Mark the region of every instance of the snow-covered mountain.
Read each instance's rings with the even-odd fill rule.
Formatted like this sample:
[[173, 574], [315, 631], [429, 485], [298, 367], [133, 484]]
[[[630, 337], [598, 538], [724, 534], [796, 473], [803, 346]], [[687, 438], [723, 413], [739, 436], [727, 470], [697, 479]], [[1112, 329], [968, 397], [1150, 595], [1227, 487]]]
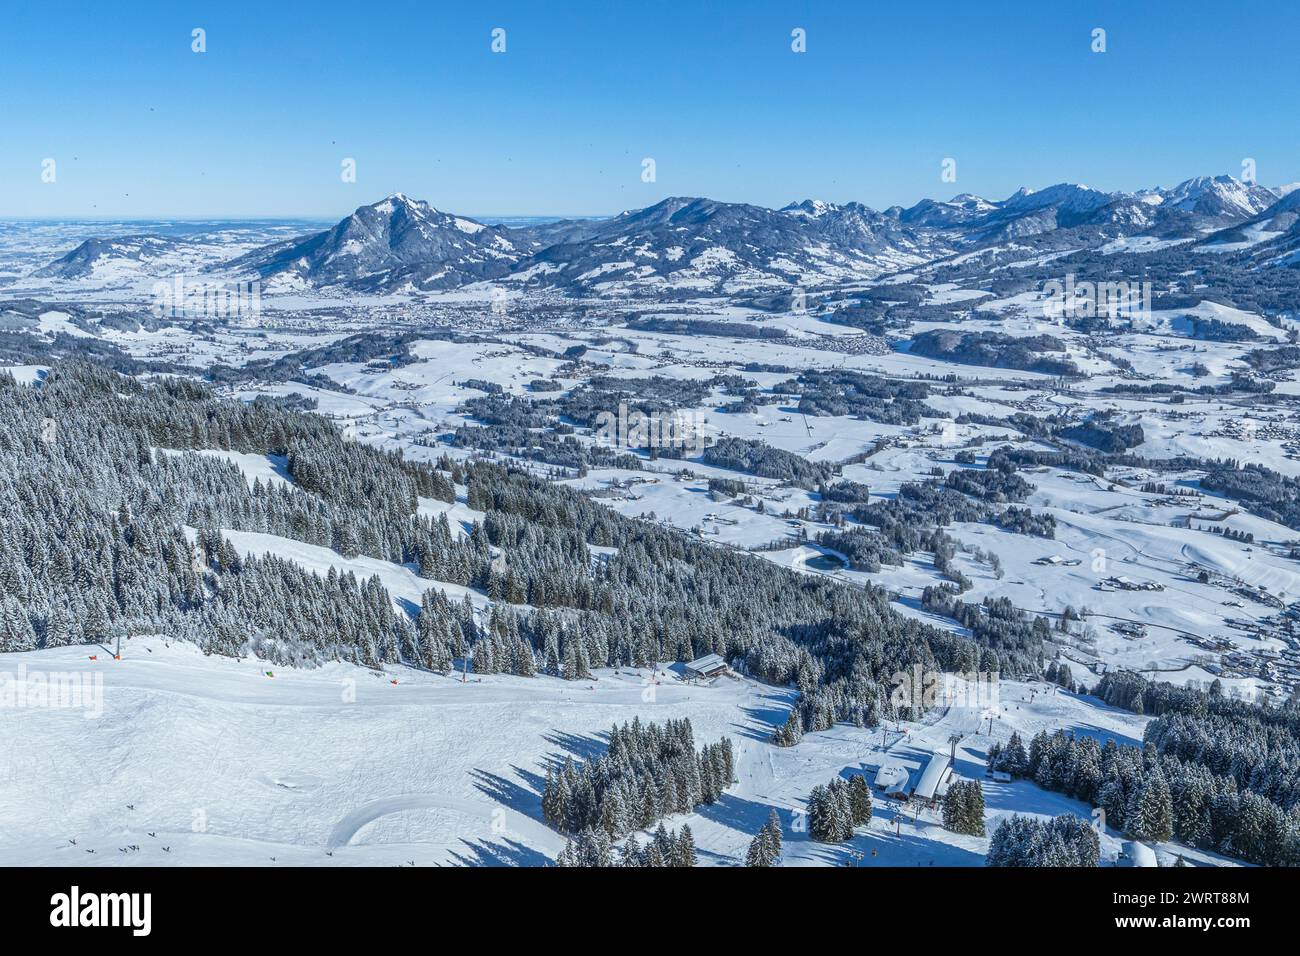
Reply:
[[917, 243], [896, 224], [858, 204], [843, 207], [809, 201], [781, 210], [693, 197], [672, 197], [645, 209], [628, 211], [603, 222], [583, 224], [577, 231], [535, 253], [509, 278], [514, 281], [587, 293], [639, 291], [677, 292], [686, 294], [740, 292], [795, 285], [811, 285], [875, 276], [922, 260]]
[[1249, 217], [1265, 210], [1278, 199], [1273, 192], [1258, 184], [1242, 182], [1229, 175], [1213, 176], [1203, 176], [1188, 180], [1165, 192], [1162, 206], [1211, 218]]
[[1037, 235], [1090, 222], [1098, 210], [1112, 203], [1115, 196], [1083, 185], [1060, 183], [1038, 191], [1022, 188], [1005, 200], [993, 202], [971, 194], [961, 194], [946, 202], [926, 199], [909, 208], [896, 211], [899, 221], [915, 227], [922, 227], [950, 233], [955, 240], [968, 245]]
[[1251, 217], [1275, 203], [1277, 195], [1269, 189], [1224, 175], [1192, 178], [1170, 189], [1154, 189], [1131, 193], [1109, 193], [1083, 185], [1062, 182], [1038, 191], [1022, 188], [1002, 202], [991, 202], [969, 195], [958, 196], [946, 204], [925, 200], [899, 214], [902, 221], [957, 233], [964, 242], [978, 244], [1044, 235], [1065, 229], [1061, 242], [1076, 245], [1082, 240], [1141, 234], [1193, 238]]
[[33, 273], [36, 278], [70, 279], [107, 278], [122, 274], [147, 273], [156, 265], [171, 263], [187, 244], [187, 240], [144, 234], [110, 238], [91, 238], [81, 243], [69, 252]]
[[1085, 218], [1113, 201], [1113, 195], [1085, 185], [1069, 183], [1060, 183], [1041, 190], [1022, 188], [1000, 205], [1003, 213], [1022, 214], [1050, 208], [1066, 217]]
[[805, 217], [821, 235], [840, 246], [886, 257], [914, 255], [928, 259], [951, 252], [951, 242], [931, 232], [917, 229], [901, 222], [897, 209], [880, 212], [856, 202], [840, 205], [819, 200], [805, 200], [782, 208], [781, 212], [798, 217]]
[[894, 213], [900, 221], [910, 225], [937, 228], [948, 228], [960, 226], [997, 210], [999, 205], [969, 193], [962, 193], [945, 202], [925, 198], [908, 209], [895, 208]]
[[24, 279], [47, 280], [71, 288], [81, 285], [106, 285], [124, 286], [141, 279], [172, 278], [181, 275], [196, 276], [235, 257], [267, 248], [267, 244], [299, 233], [307, 224], [298, 220], [279, 223], [234, 220], [213, 222], [159, 220], [136, 223], [102, 223], [105, 234], [88, 236], [89, 223], [61, 223], [57, 229], [68, 232], [72, 249], [36, 267], [23, 270]]
[[1183, 182], [1170, 189], [1151, 189], [1132, 194], [1118, 194], [1108, 208], [1102, 211], [1114, 222], [1127, 222], [1144, 232], [1168, 238], [1193, 238], [1242, 221], [1257, 214], [1276, 201], [1277, 195], [1272, 191], [1257, 184], [1242, 182], [1229, 175], [1196, 177]]
[[1252, 260], [1267, 265], [1294, 267], [1300, 266], [1300, 191], [1288, 190], [1277, 201], [1261, 212], [1238, 224], [1216, 232], [1204, 240], [1198, 247], [1208, 251], [1236, 252], [1246, 250]]
[[507, 231], [464, 217], [443, 213], [424, 202], [396, 194], [376, 203], [361, 207], [331, 229], [301, 239], [291, 240], [258, 250], [229, 264], [230, 269], [255, 272], [272, 285], [299, 283], [315, 286], [347, 286], [361, 290], [444, 289], [505, 274], [520, 259], [520, 250], [507, 236]]
[[[1023, 188], [998, 202], [967, 194], [878, 211], [856, 202], [839, 204], [809, 198], [777, 209], [694, 197], [674, 197], [603, 220], [567, 220], [510, 228], [440, 211], [399, 193], [357, 210], [330, 229], [257, 248], [219, 267], [230, 274], [261, 276], [265, 288], [341, 287], [359, 291], [433, 291], [490, 281], [581, 296], [644, 294], [676, 296], [734, 294], [801, 286], [810, 288], [869, 279], [975, 248], [1028, 241], [1043, 249], [1090, 248], [1119, 239], [1146, 236], [1233, 251], [1275, 240], [1292, 228], [1289, 194], [1223, 175], [1194, 177], [1171, 188], [1111, 193], [1075, 183], [1060, 183], [1038, 190]], [[40, 278], [91, 278], [162, 269], [178, 261], [188, 240], [142, 235], [90, 240], [35, 273]], [[1266, 221], [1275, 205], [1277, 222]]]

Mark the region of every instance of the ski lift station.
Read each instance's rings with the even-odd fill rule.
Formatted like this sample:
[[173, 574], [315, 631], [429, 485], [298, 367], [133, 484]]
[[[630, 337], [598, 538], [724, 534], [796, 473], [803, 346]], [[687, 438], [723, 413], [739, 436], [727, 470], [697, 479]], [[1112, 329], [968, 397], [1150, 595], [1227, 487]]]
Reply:
[[953, 773], [951, 757], [945, 753], [933, 753], [921, 768], [897, 762], [888, 762], [879, 767], [874, 778], [874, 786], [887, 796], [906, 801], [914, 798], [926, 801], [932, 805], [945, 795], [952, 781]]
[[945, 753], [935, 753], [929, 759], [915, 787], [914, 796], [933, 805], [936, 800], [942, 798], [947, 792], [953, 774], [951, 757]]

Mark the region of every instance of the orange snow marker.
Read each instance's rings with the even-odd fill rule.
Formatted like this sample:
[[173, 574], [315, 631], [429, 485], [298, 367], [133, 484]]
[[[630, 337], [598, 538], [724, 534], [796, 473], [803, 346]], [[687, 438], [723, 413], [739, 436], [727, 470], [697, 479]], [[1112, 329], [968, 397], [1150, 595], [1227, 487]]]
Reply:
[[114, 660], [119, 661], [121, 660], [121, 656], [119, 655], [114, 655], [113, 658]]

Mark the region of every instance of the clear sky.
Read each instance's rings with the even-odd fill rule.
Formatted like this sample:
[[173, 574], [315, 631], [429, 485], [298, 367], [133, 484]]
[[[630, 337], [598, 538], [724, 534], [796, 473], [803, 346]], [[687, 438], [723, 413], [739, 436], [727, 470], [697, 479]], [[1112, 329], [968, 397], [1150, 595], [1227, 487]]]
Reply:
[[[0, 217], [335, 217], [397, 191], [470, 215], [609, 214], [679, 194], [779, 206], [796, 199], [858, 200], [878, 208], [966, 191], [1001, 199], [1019, 187], [1073, 180], [1109, 190], [1171, 184], [1194, 175], [1240, 171], [1249, 156], [1266, 186], [1300, 180], [1300, 5], [1293, 3], [1149, 2], [882, 2], [544, 0], [516, 3], [360, 0], [74, 3], [9, 3], [0, 13]], [[206, 30], [206, 53], [192, 52], [193, 28]], [[791, 51], [793, 29], [806, 30], [806, 53]], [[940, 180], [945, 158], [956, 159], [956, 183]], [[505, 53], [491, 51], [493, 28], [505, 29]], [[1106, 53], [1092, 52], [1094, 28], [1105, 29]], [[642, 181], [642, 159], [655, 159], [655, 182]], [[341, 181], [342, 162], [356, 162], [356, 182]], [[54, 182], [41, 181], [46, 159], [54, 159]]]

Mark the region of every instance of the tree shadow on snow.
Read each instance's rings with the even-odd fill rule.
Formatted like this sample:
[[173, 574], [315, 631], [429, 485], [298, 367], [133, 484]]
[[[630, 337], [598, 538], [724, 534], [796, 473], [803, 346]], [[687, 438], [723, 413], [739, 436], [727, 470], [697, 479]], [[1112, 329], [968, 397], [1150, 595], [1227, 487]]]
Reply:
[[710, 865], [729, 867], [735, 867], [739, 865], [736, 861], [734, 857], [705, 849], [697, 848], [697, 857], [700, 862], [708, 861]]
[[541, 776], [512, 765], [511, 770], [523, 780], [522, 784], [502, 776], [478, 769], [471, 770], [471, 775], [475, 780], [475, 787], [491, 799], [537, 821], [543, 821], [541, 795], [546, 780]]
[[[763, 699], [764, 704], [756, 706], [745, 706], [741, 708], [742, 713], [752, 722], [748, 724], [732, 723], [737, 735], [764, 742], [769, 740], [774, 729], [785, 724], [791, 709], [787, 698], [779, 695], [769, 695]], [[773, 702], [773, 706], [766, 706], [766, 702]]]
[[[980, 779], [985, 776], [986, 766], [984, 758], [985, 752], [976, 750], [975, 748], [959, 745], [957, 749], [957, 759], [954, 765], [954, 774], [969, 779]], [[969, 755], [979, 753], [979, 759], [972, 759]]]
[[1068, 732], [1073, 732], [1076, 738], [1093, 737], [1100, 745], [1104, 746], [1108, 740], [1114, 740], [1118, 745], [1142, 748], [1142, 741], [1121, 732], [1106, 728], [1099, 727], [1093, 724], [1077, 724], [1067, 728]]
[[752, 836], [765, 825], [772, 810], [777, 809], [781, 817], [783, 827], [789, 826], [790, 812], [766, 803], [762, 803], [731, 794], [724, 793], [716, 803], [698, 806], [694, 812], [702, 818]]
[[565, 756], [571, 756], [581, 761], [591, 760], [604, 754], [608, 748], [609, 735], [606, 731], [593, 736], [576, 735], [560, 731], [554, 731], [543, 736], [547, 742], [561, 748], [564, 752], [559, 757], [559, 763], [562, 764]]
[[[924, 867], [982, 867], [986, 863], [982, 854], [965, 848], [907, 833], [897, 836], [892, 833], [880, 834], [874, 832], [868, 835], [859, 835], [846, 844], [820, 845], [816, 855], [830, 864], [840, 866]], [[874, 849], [876, 856], [871, 855]]]
[[451, 852], [451, 856], [461, 865], [479, 867], [536, 867], [553, 865], [553, 861], [545, 855], [514, 840], [507, 839], [500, 842], [490, 843], [486, 841], [472, 842], [462, 838], [461, 842], [467, 847], [465, 852]]

